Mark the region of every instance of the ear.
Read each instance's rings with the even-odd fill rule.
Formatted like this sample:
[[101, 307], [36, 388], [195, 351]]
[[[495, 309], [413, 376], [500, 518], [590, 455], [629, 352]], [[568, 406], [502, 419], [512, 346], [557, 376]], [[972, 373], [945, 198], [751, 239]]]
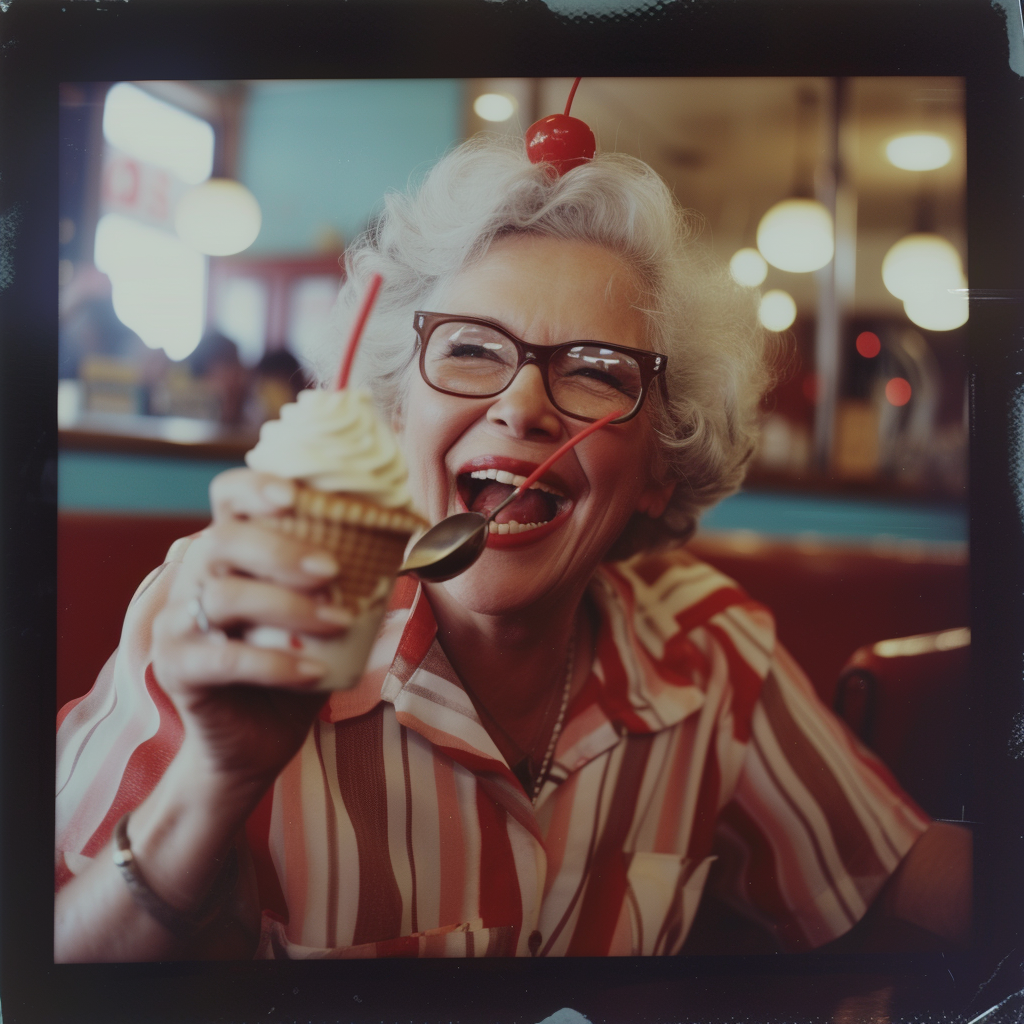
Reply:
[[674, 493], [676, 482], [658, 484], [653, 482], [649, 483], [642, 493], [637, 504], [637, 512], [643, 513], [653, 519], [659, 518], [664, 512]]

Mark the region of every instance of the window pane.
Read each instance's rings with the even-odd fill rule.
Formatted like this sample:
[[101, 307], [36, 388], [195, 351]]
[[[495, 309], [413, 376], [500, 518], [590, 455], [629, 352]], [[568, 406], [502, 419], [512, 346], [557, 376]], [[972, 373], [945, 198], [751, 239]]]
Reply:
[[250, 277], [235, 277], [226, 281], [220, 286], [216, 300], [216, 327], [237, 344], [241, 361], [247, 366], [254, 366], [262, 356], [265, 349], [267, 325], [267, 289], [264, 282]]
[[108, 92], [104, 106], [103, 133], [108, 142], [127, 154], [171, 172], [188, 184], [199, 184], [211, 176], [213, 164], [214, 131], [208, 122], [154, 97], [133, 85], [124, 82], [114, 85]]
[[308, 367], [332, 365], [332, 353], [341, 343], [331, 330], [330, 317], [340, 285], [339, 280], [331, 274], [303, 277], [295, 282], [290, 290], [288, 333], [289, 346], [294, 355]]
[[201, 338], [204, 322], [206, 259], [172, 235], [116, 214], [107, 214], [96, 225], [95, 265], [111, 278], [114, 310], [120, 320], [137, 333], [149, 348], [164, 348], [171, 359], [181, 360], [193, 351]]

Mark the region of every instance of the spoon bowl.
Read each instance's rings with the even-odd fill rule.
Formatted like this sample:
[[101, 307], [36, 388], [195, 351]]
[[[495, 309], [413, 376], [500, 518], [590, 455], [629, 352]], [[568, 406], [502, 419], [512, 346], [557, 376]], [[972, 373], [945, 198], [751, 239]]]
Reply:
[[476, 512], [466, 512], [447, 517], [427, 531], [413, 546], [396, 575], [412, 575], [426, 582], [443, 582], [461, 574], [477, 560], [486, 548], [490, 523], [496, 515], [539, 479], [548, 469], [581, 440], [625, 413], [616, 410], [591, 423], [569, 440], [533, 471], [523, 484], [516, 488], [486, 516]]
[[399, 570], [398, 575], [412, 574], [427, 582], [443, 582], [460, 574], [472, 565], [482, 553], [486, 545], [488, 534], [488, 518], [477, 512], [465, 512], [448, 517], [434, 526], [417, 541]]

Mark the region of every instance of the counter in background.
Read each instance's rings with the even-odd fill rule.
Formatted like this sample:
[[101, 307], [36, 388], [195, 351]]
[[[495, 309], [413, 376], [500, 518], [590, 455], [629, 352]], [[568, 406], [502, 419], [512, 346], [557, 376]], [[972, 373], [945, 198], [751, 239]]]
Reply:
[[[208, 514], [208, 484], [218, 472], [244, 464], [244, 454], [256, 441], [255, 433], [230, 429], [204, 421], [179, 418], [90, 414], [62, 422], [59, 435], [58, 498], [61, 510], [116, 512], [131, 514]], [[821, 494], [748, 489], [722, 502], [702, 519], [702, 532], [749, 530], [775, 536], [817, 535], [832, 540], [911, 541], [930, 544], [965, 545], [968, 538], [967, 505], [955, 501], [863, 496], [849, 493]]]

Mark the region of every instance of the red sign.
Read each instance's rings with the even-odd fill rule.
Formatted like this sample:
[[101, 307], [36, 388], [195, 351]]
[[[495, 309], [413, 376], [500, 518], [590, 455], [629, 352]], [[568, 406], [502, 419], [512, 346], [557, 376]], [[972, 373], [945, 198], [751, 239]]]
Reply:
[[126, 155], [106, 146], [102, 176], [101, 201], [102, 213], [116, 212], [153, 225], [173, 230], [175, 209], [181, 196], [189, 187], [167, 171]]

